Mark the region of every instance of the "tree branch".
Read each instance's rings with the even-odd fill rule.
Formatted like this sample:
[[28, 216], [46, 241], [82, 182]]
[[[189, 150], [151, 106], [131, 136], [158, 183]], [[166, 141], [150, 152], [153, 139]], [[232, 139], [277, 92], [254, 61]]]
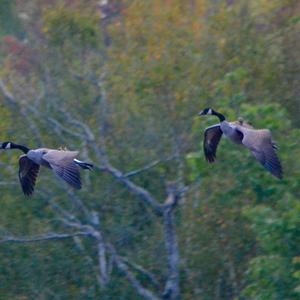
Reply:
[[97, 242], [98, 260], [98, 264], [100, 277], [102, 286], [106, 286], [109, 281], [107, 266], [106, 253], [106, 246], [102, 235], [99, 231], [98, 233]]
[[3, 186], [14, 185], [18, 185], [20, 184], [16, 181], [0, 181], [0, 185]]
[[[28, 124], [28, 126], [31, 130], [34, 138], [35, 138], [36, 142], [41, 143], [41, 137], [40, 133], [36, 127], [33, 123], [33, 121], [29, 118], [27, 113], [22, 106], [18, 102], [11, 92], [9, 92], [6, 86], [2, 80], [0, 78], [0, 89], [2, 93], [7, 104], [8, 105], [13, 109], [18, 111], [19, 113]], [[28, 107], [25, 109], [28, 110]]]
[[47, 120], [57, 129], [71, 135], [71, 136], [81, 139], [83, 138], [83, 135], [71, 130], [70, 129], [65, 127], [59, 122], [55, 119], [50, 117], [47, 117]]
[[78, 236], [86, 236], [90, 235], [86, 232], [76, 232], [74, 233], [61, 233], [63, 234], [57, 233], [49, 233], [41, 235], [39, 235], [31, 237], [16, 237], [12, 236], [6, 237], [0, 240], [0, 244], [3, 243], [30, 243], [44, 241], [51, 240], [55, 240], [71, 238]]
[[18, 104], [14, 96], [9, 92], [4, 83], [0, 78], [0, 90], [1, 90], [4, 97], [7, 103], [11, 105], [12, 106], [18, 106]]
[[176, 192], [176, 185], [173, 183], [169, 183], [167, 189], [168, 195], [164, 205], [163, 219], [164, 225], [164, 231], [166, 247], [168, 263], [168, 277], [166, 282], [164, 291], [163, 296], [164, 299], [177, 300], [180, 298], [179, 273], [179, 260], [180, 260], [178, 243], [176, 233], [174, 221], [174, 209], [178, 203], [179, 199]]
[[150, 163], [143, 167], [136, 170], [134, 170], [124, 174], [124, 177], [130, 177], [135, 176], [143, 172], [148, 171], [148, 170], [153, 168], [159, 164], [162, 163], [172, 160], [175, 156], [174, 155], [165, 159], [157, 160], [154, 161]]
[[150, 272], [146, 270], [141, 266], [129, 260], [125, 257], [120, 257], [123, 261], [134, 269], [136, 270], [148, 278], [156, 288], [159, 288], [159, 283], [156, 279], [154, 275]]
[[117, 254], [114, 248], [111, 244], [110, 245], [109, 243], [108, 248], [111, 253], [116, 266], [122, 272], [123, 272], [133, 287], [137, 290], [138, 294], [145, 298], [145, 299], [152, 300], [158, 300], [160, 299], [156, 296], [149, 290], [143, 287], [141, 284], [132, 273], [129, 269], [128, 267]]
[[162, 214], [162, 205], [157, 202], [157, 201], [148, 191], [134, 183], [126, 177], [125, 177], [121, 171], [111, 166], [107, 161], [105, 165], [100, 169], [110, 174], [116, 179], [122, 183], [127, 187], [129, 191], [136, 195], [141, 199], [147, 204], [150, 205], [157, 214], [160, 215]]

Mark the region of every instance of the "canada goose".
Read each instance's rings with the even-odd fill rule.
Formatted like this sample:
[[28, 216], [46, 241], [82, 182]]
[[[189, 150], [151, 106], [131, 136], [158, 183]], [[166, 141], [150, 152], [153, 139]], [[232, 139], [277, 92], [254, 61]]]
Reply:
[[254, 129], [253, 127], [242, 120], [231, 122], [226, 121], [224, 115], [209, 108], [207, 108], [197, 114], [199, 115], [213, 115], [219, 117], [220, 123], [209, 127], [205, 129], [204, 140], [204, 144], [203, 142], [205, 156], [208, 162], [211, 163], [215, 162], [217, 147], [222, 135], [222, 134], [234, 143], [242, 145], [250, 150], [255, 157], [264, 167], [268, 171], [277, 178], [282, 179], [283, 175], [281, 164], [277, 156], [275, 150], [278, 148], [272, 138], [270, 130], [266, 129]]
[[32, 195], [40, 166], [43, 166], [52, 169], [54, 173], [65, 181], [71, 186], [76, 189], [81, 189], [81, 182], [80, 178], [79, 167], [91, 170], [94, 165], [83, 162], [75, 158], [78, 154], [78, 151], [71, 151], [57, 150], [44, 148], [34, 149], [30, 149], [23, 145], [19, 145], [11, 142], [0, 143], [0, 149], [18, 149], [25, 153], [19, 157], [19, 180], [24, 194], [28, 196]]

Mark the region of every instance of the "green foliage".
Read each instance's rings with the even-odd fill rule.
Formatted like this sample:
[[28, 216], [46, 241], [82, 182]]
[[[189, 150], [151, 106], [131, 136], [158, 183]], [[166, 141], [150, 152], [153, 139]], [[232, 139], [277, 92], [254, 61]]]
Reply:
[[283, 298], [296, 299], [300, 296], [296, 294], [299, 283], [299, 267], [297, 264], [299, 245], [299, 228], [300, 218], [299, 220], [300, 207], [298, 199], [292, 194], [287, 192], [277, 203], [277, 205], [272, 208], [264, 206], [259, 206], [251, 208], [246, 208], [244, 213], [252, 224], [252, 228], [256, 235], [262, 254], [251, 260], [248, 268], [247, 277], [250, 283], [246, 288], [244, 293], [252, 298], [267, 299], [266, 293], [270, 294], [272, 299]]
[[291, 270], [288, 265], [284, 258], [276, 255], [271, 256], [260, 256], [251, 260], [250, 267], [251, 270], [248, 275], [253, 281], [253, 284], [248, 285], [244, 292], [245, 297], [251, 299], [297, 299], [295, 293], [291, 290], [289, 274]]
[[43, 30], [45, 34], [53, 45], [62, 47], [66, 44], [72, 45], [74, 48], [79, 47], [83, 48], [87, 47], [97, 48], [101, 43], [101, 36], [99, 26], [99, 18], [91, 13], [89, 13], [77, 10], [71, 10], [63, 6], [59, 6], [54, 9], [50, 9], [45, 12], [44, 17], [44, 25]]

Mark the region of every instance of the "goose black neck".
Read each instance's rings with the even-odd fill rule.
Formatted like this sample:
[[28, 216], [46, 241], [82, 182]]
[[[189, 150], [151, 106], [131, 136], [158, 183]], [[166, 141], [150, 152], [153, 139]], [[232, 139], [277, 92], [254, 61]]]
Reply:
[[220, 122], [225, 121], [225, 116], [222, 114], [215, 111], [213, 111], [213, 115], [217, 116], [219, 118]]
[[30, 149], [23, 145], [15, 144], [16, 143], [11, 143], [11, 144], [10, 148], [13, 149], [18, 149], [22, 151], [26, 154], [28, 153]]

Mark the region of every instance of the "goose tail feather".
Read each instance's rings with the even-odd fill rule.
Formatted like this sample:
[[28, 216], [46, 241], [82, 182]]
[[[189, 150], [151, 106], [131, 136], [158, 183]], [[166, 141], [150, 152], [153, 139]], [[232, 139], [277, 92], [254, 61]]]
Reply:
[[92, 165], [94, 164], [84, 162], [77, 159], [74, 159], [74, 162], [83, 169], [92, 170], [94, 166]]

